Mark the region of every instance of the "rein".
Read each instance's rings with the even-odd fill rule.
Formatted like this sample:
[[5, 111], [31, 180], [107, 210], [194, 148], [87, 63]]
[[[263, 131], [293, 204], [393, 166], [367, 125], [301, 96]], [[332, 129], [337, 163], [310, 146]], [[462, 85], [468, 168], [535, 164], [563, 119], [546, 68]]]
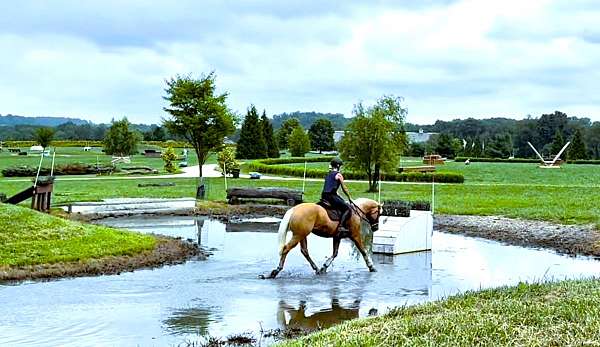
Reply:
[[[365, 212], [358, 206], [353, 202], [355, 201], [350, 200], [351, 206], [351, 207], [359, 216], [362, 220], [370, 224], [371, 224], [371, 221], [365, 216], [367, 216]], [[360, 213], [357, 212], [361, 211], [360, 212]]]

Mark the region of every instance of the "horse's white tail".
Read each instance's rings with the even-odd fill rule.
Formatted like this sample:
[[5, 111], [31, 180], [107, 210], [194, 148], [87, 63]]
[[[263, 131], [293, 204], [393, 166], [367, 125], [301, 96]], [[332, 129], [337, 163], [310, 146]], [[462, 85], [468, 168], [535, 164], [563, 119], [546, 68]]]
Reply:
[[286, 239], [290, 220], [294, 210], [294, 208], [290, 208], [285, 214], [279, 226], [278, 232], [279, 248], [279, 249], [280, 256], [286, 243]]

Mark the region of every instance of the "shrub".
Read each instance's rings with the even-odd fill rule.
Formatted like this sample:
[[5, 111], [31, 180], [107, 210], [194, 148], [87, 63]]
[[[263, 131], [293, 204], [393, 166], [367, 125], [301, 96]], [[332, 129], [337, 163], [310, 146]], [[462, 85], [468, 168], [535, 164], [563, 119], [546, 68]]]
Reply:
[[164, 166], [165, 170], [169, 173], [174, 173], [178, 170], [177, 169], [174, 164], [174, 161], [177, 160], [177, 156], [173, 147], [169, 147], [161, 154], [161, 158], [162, 158], [164, 162]]
[[233, 172], [231, 171], [240, 167], [239, 163], [236, 159], [236, 151], [235, 147], [231, 146], [226, 146], [222, 151], [218, 152], [217, 157], [217, 161], [220, 168], [223, 174], [227, 173], [229, 174]]
[[[316, 162], [324, 162], [329, 161], [332, 157], [316, 157], [314, 158], [288, 158], [274, 159], [256, 160], [249, 163], [246, 167], [248, 171], [255, 171], [267, 174], [303, 177], [305, 168], [283, 165], [278, 164], [301, 163], [305, 161]], [[413, 182], [430, 182], [434, 181], [438, 183], [464, 183], [464, 177], [461, 173], [451, 172], [429, 173], [409, 172], [411, 173], [390, 173], [382, 175], [382, 181]], [[306, 169], [306, 177], [311, 178], [323, 178], [329, 171], [318, 169]], [[358, 172], [344, 172], [344, 178], [354, 180], [363, 180], [367, 179], [367, 174]]]
[[[70, 163], [55, 166], [54, 175], [78, 175], [95, 174], [98, 172], [103, 170], [105, 168], [99, 168], [99, 169], [92, 165], [81, 163]], [[18, 166], [16, 167], [9, 167], [2, 170], [2, 175], [5, 177], [34, 177], [37, 173], [37, 167], [23, 166]], [[48, 176], [52, 170], [47, 167], [42, 167], [40, 170], [40, 175]]]

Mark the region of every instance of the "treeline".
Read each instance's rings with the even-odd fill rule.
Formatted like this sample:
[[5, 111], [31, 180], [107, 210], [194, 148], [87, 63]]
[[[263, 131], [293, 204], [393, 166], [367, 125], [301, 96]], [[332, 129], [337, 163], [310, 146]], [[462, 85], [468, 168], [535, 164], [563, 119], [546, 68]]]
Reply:
[[26, 117], [17, 115], [7, 114], [3, 116], [0, 114], [0, 126], [8, 126], [25, 124], [43, 126], [47, 127], [51, 127], [59, 125], [64, 123], [71, 122], [77, 124], [85, 124], [91, 122], [81, 119], [77, 118], [59, 117]]
[[440, 135], [432, 137], [426, 144], [412, 144], [411, 149], [411, 154], [420, 155], [425, 152], [435, 152], [448, 157], [458, 156], [500, 158], [516, 157], [525, 158], [536, 158], [535, 153], [526, 142], [531, 142], [543, 155], [549, 157], [557, 154], [567, 141], [572, 142], [563, 158], [575, 159], [600, 159], [600, 122], [593, 122], [588, 118], [570, 117], [559, 110], [553, 113], [544, 114], [537, 118], [529, 117], [519, 120], [504, 118], [475, 119], [471, 118], [448, 121], [437, 121], [432, 125], [423, 125], [407, 124], [407, 131], [417, 131], [422, 128], [425, 132], [434, 132]]
[[[71, 121], [59, 125], [48, 127], [54, 130], [54, 139], [59, 140], [86, 141], [100, 141], [104, 139], [107, 131], [110, 127], [110, 124], [102, 124], [86, 123], [78, 124]], [[29, 124], [20, 124], [8, 126], [0, 126], [0, 141], [34, 141], [38, 129], [46, 127], [44, 126]], [[132, 124], [131, 128], [138, 133], [143, 140], [148, 141], [154, 141], [181, 140], [181, 139], [169, 133], [163, 126], [139, 124]]]
[[303, 128], [308, 129], [313, 123], [319, 119], [326, 119], [330, 121], [335, 131], [336, 130], [344, 130], [349, 122], [351, 118], [345, 118], [343, 114], [337, 113], [304, 112], [297, 111], [295, 112], [278, 114], [273, 116], [272, 121], [274, 129], [278, 129], [282, 127], [283, 123], [290, 119], [297, 119], [299, 123]]

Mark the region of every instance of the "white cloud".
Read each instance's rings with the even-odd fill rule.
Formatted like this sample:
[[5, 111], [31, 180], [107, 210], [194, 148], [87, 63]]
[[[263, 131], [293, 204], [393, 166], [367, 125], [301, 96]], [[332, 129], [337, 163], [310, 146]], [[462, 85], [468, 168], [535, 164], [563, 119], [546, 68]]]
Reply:
[[449, 119], [459, 116], [514, 116], [537, 115], [559, 109], [573, 115], [600, 120], [599, 94], [596, 81], [600, 72], [600, 32], [595, 24], [600, 8], [592, 2], [544, 1], [463, 1], [370, 2], [348, 1], [339, 3], [246, 1], [242, 2], [192, 1], [148, 6], [146, 2], [86, 2], [81, 4], [59, 1], [47, 3], [23, 2], [0, 14], [0, 106], [0, 114], [80, 116], [99, 122], [126, 115], [135, 122], [158, 122], [162, 115], [164, 79], [176, 74], [217, 72], [219, 88], [230, 92], [230, 106], [242, 113], [251, 102], [270, 114], [298, 110], [349, 113], [357, 101], [371, 102], [385, 93], [405, 96], [411, 122], [433, 122], [436, 118]]

